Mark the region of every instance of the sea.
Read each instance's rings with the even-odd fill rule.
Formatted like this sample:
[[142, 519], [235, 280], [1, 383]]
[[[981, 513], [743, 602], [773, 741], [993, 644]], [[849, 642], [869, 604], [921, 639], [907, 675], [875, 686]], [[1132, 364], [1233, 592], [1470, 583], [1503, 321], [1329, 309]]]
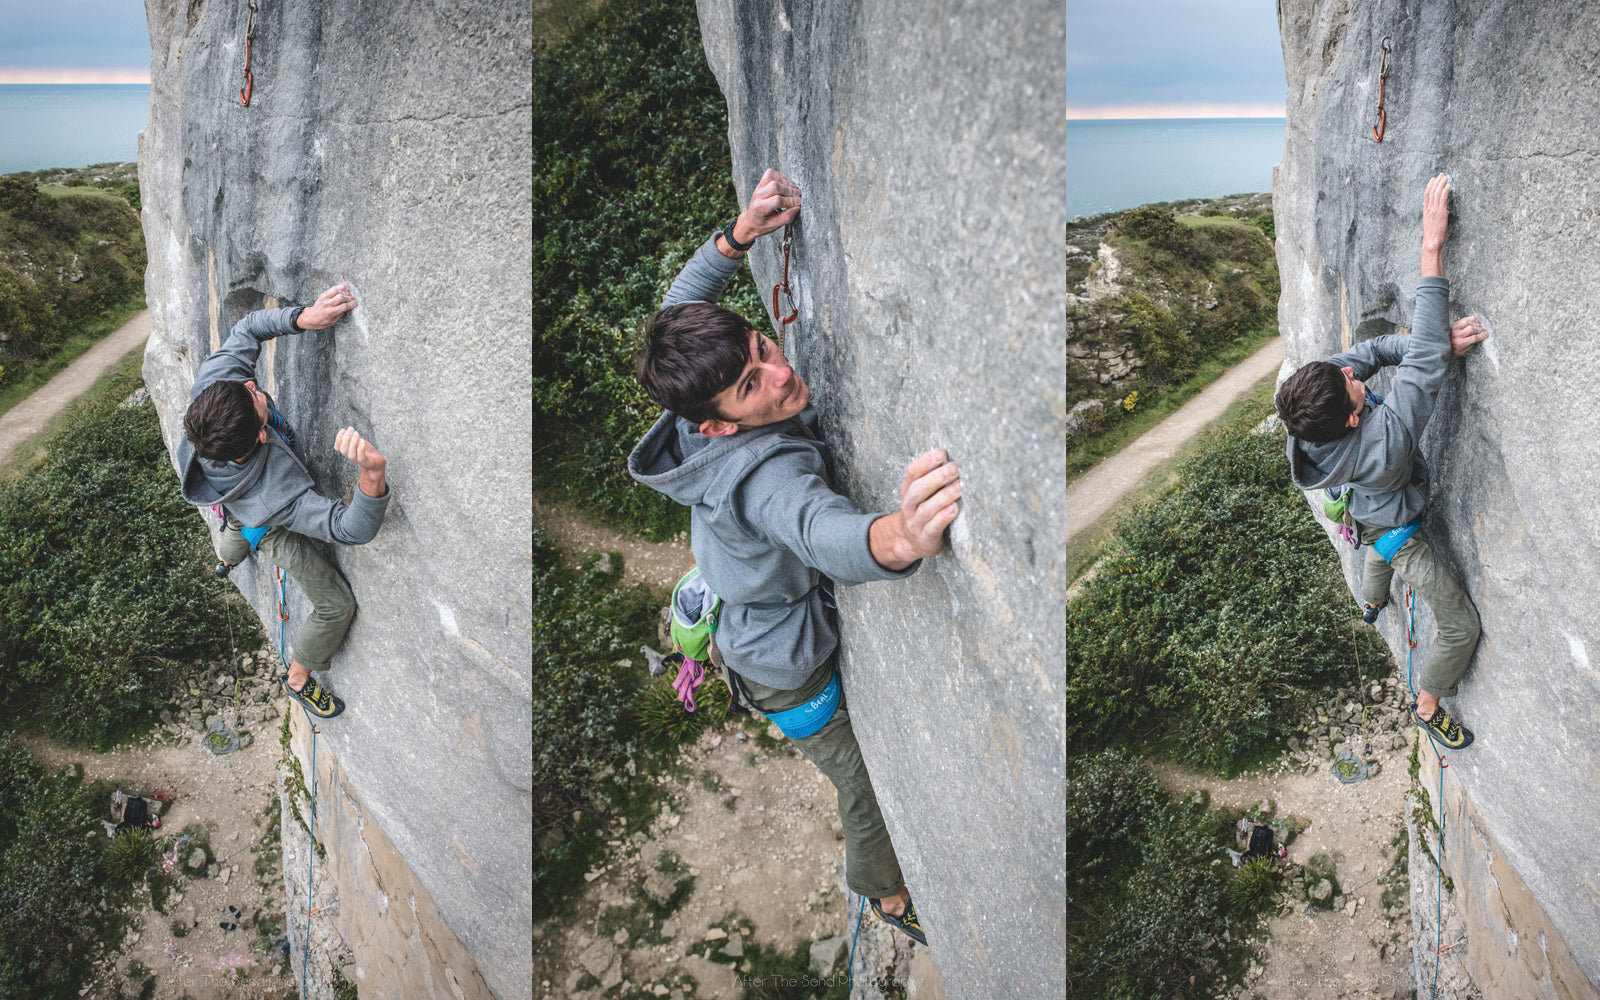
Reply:
[[151, 89], [148, 84], [125, 85], [119, 84], [0, 84], [0, 174], [56, 168], [84, 167], [95, 163], [136, 161], [138, 152], [138, 134], [148, 123]]
[[1284, 154], [1285, 118], [1233, 118], [1219, 119], [1067, 120], [1067, 218], [1123, 210], [1155, 202], [1271, 191], [1273, 168]]

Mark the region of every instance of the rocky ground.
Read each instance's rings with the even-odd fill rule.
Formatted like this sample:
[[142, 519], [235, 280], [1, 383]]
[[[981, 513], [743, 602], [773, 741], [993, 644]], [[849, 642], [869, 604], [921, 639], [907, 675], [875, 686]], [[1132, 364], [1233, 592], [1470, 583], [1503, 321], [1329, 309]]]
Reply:
[[[64, 764], [81, 763], [85, 780], [104, 779], [127, 793], [171, 797], [159, 813], [162, 844], [173, 884], [159, 907], [148, 889], [136, 896], [130, 908], [131, 928], [82, 995], [97, 998], [140, 997], [149, 1000], [286, 1000], [299, 994], [284, 952], [284, 898], [275, 774], [283, 753], [276, 732], [287, 701], [276, 694], [276, 654], [265, 650], [210, 667], [177, 696], [162, 718], [170, 718], [144, 739], [102, 755], [71, 748], [34, 736], [23, 740], [47, 773]], [[208, 717], [244, 734], [239, 750], [218, 756], [208, 749]]]
[[[787, 953], [799, 945], [807, 948], [817, 996], [826, 992], [828, 977], [844, 977], [858, 900], [843, 888], [843, 845], [834, 789], [788, 742], [761, 729], [754, 738], [738, 728], [705, 735], [681, 755], [680, 777], [657, 777], [667, 789], [666, 803], [648, 832], [613, 842], [611, 863], [587, 875], [588, 883], [572, 914], [534, 926], [536, 998], [591, 1000], [606, 997], [741, 998], [756, 967], [751, 961], [755, 945]], [[855, 958], [856, 998], [896, 996], [888, 979], [898, 981], [901, 997], [942, 1000], [928, 951], [879, 923], [869, 911], [862, 920]]]
[[[1411, 961], [1412, 940], [1404, 817], [1410, 781], [1406, 761], [1416, 733], [1403, 706], [1408, 704], [1403, 680], [1366, 681], [1365, 699], [1356, 686], [1337, 692], [1303, 717], [1298, 735], [1286, 739], [1284, 754], [1270, 767], [1228, 781], [1163, 766], [1155, 769], [1164, 786], [1179, 796], [1207, 790], [1212, 808], [1229, 807], [1271, 815], [1278, 825], [1299, 830], [1290, 842], [1284, 866], [1286, 891], [1277, 913], [1264, 920], [1261, 957], [1232, 996], [1240, 1000], [1389, 1000], [1413, 996]], [[1338, 753], [1347, 749], [1369, 768], [1365, 779], [1343, 784], [1335, 774]]]

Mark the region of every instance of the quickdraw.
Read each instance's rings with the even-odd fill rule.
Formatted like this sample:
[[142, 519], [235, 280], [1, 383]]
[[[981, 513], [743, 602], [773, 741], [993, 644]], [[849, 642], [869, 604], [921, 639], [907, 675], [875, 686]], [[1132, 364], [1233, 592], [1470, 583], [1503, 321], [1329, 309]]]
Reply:
[[1390, 41], [1390, 36], [1385, 36], [1382, 43], [1382, 53], [1379, 76], [1380, 92], [1377, 111], [1378, 119], [1372, 131], [1375, 141], [1382, 142], [1386, 122], [1385, 99], [1385, 86], [1387, 75], [1387, 57], [1391, 50]]
[[255, 0], [251, 0], [247, 22], [246, 41], [247, 47], [244, 71], [245, 84], [239, 93], [242, 105], [248, 107], [250, 103], [253, 86], [253, 74], [251, 68], [252, 45], [254, 32], [253, 27], [254, 14], [258, 11], [258, 4]]
[[[792, 289], [789, 280], [789, 270], [792, 242], [791, 225], [785, 225], [782, 245], [783, 259], [782, 280], [774, 286], [772, 294], [772, 314], [776, 325], [777, 341], [780, 352], [783, 347], [783, 328], [795, 321], [798, 315], [798, 308], [794, 301]], [[779, 305], [779, 295], [780, 291], [787, 297], [791, 311], [786, 317], [782, 315]]]

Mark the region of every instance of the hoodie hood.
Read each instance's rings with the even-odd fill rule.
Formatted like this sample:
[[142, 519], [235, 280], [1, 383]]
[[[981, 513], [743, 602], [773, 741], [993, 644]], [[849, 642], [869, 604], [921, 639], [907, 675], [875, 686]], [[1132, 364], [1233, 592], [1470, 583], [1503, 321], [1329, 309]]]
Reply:
[[1415, 453], [1409, 431], [1383, 407], [1367, 402], [1358, 426], [1331, 442], [1309, 442], [1290, 435], [1286, 447], [1293, 482], [1298, 489], [1313, 490], [1347, 486], [1352, 490], [1350, 515], [1364, 527], [1397, 527], [1421, 516], [1428, 494], [1428, 471], [1420, 453]]

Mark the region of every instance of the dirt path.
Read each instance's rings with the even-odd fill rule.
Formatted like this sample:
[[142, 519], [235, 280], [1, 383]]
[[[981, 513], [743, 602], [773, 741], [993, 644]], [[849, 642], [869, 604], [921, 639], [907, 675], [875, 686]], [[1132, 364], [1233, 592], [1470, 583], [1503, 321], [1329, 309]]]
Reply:
[[533, 522], [567, 558], [574, 566], [588, 553], [616, 551], [621, 553], [623, 566], [622, 585], [647, 582], [669, 590], [694, 564], [694, 557], [686, 537], [663, 543], [654, 543], [622, 530], [606, 526], [566, 504], [554, 503], [535, 496], [533, 503]]
[[[195, 734], [176, 736], [160, 725], [146, 738], [104, 754], [70, 748], [38, 736], [23, 737], [23, 742], [48, 775], [62, 764], [81, 763], [85, 781], [101, 779], [130, 794], [172, 793], [172, 802], [161, 812], [158, 836], [169, 837], [176, 863], [176, 883], [158, 911], [148, 893], [134, 896], [131, 929], [87, 988], [86, 996], [145, 996], [153, 1000], [240, 1000], [294, 997], [299, 990], [282, 952], [274, 947], [283, 938], [285, 897], [281, 868], [275, 774], [282, 755], [276, 728], [283, 706], [275, 703], [255, 713], [249, 745], [227, 755], [214, 755]], [[192, 839], [176, 845], [186, 829]], [[141, 993], [153, 974], [153, 989]], [[102, 819], [110, 820], [109, 801]], [[205, 847], [203, 862], [195, 853]]]
[[148, 309], [137, 314], [120, 328], [96, 344], [28, 398], [0, 416], [0, 466], [4, 465], [15, 450], [44, 428], [47, 421], [93, 384], [95, 380], [114, 366], [129, 352], [144, 344], [152, 330], [152, 321]]
[[1225, 412], [1228, 406], [1248, 392], [1257, 381], [1280, 367], [1286, 355], [1282, 339], [1274, 339], [1245, 361], [1236, 366], [1163, 421], [1072, 483], [1066, 491], [1065, 502], [1067, 540], [1091, 525], [1152, 470], [1172, 457], [1184, 443]]
[[1405, 880], [1379, 880], [1396, 859], [1395, 836], [1404, 829], [1403, 811], [1409, 782], [1406, 766], [1412, 732], [1373, 736], [1370, 756], [1380, 761], [1377, 775], [1353, 784], [1341, 784], [1331, 772], [1330, 761], [1318, 753], [1313, 771], [1289, 757], [1270, 769], [1231, 780], [1204, 776], [1167, 765], [1155, 767], [1156, 778], [1175, 796], [1184, 797], [1203, 787], [1211, 793], [1210, 806], [1252, 810], [1269, 801], [1279, 820], [1292, 816], [1310, 824], [1288, 847], [1288, 861], [1302, 865], [1321, 854], [1335, 864], [1338, 892], [1327, 909], [1312, 910], [1305, 898], [1287, 896], [1278, 914], [1267, 919], [1262, 961], [1232, 995], [1240, 1000], [1389, 1000], [1410, 995], [1412, 931]]

